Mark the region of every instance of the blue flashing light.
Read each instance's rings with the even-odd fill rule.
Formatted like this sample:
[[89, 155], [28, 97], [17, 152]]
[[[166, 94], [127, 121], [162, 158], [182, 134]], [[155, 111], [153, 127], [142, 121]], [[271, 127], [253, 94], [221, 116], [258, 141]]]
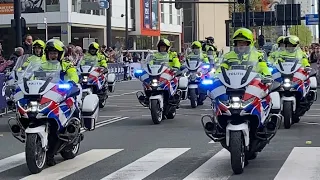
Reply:
[[71, 89], [71, 84], [66, 83], [64, 84], [59, 84], [58, 87], [60, 89], [67, 90]]
[[210, 65], [208, 64], [206, 64], [202, 66], [204, 69], [209, 69], [210, 67]]
[[137, 74], [142, 74], [143, 72], [143, 70], [139, 69], [137, 71], [136, 69], [134, 73]]
[[201, 83], [201, 84], [206, 85], [212, 85], [213, 84], [213, 80], [211, 79], [204, 79]]
[[270, 72], [273, 72], [273, 68], [271, 67], [268, 68]]

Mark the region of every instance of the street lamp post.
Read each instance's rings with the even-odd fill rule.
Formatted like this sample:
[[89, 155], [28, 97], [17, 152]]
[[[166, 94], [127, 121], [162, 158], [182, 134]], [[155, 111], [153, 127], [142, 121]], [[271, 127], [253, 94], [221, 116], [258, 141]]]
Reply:
[[15, 27], [16, 43], [16, 47], [22, 46], [22, 32], [21, 15], [21, 0], [14, 0], [14, 17]]
[[48, 30], [47, 19], [45, 16], [44, 20], [45, 28], [45, 40], [48, 41]]
[[128, 16], [128, 0], [125, 0], [125, 40], [126, 50], [130, 49], [129, 48], [129, 44], [128, 41], [129, 43], [128, 36], [128, 32], [129, 34], [128, 29], [128, 19], [129, 21]]

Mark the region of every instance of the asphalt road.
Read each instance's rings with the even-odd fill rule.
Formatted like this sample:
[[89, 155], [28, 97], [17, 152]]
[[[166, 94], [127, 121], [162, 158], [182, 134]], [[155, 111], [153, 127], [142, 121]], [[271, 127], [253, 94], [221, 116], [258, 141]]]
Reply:
[[[59, 162], [56, 166], [47, 168], [37, 175], [30, 175], [24, 161], [24, 145], [13, 138], [6, 124], [8, 115], [0, 119], [0, 180], [9, 180], [23, 179], [32, 180], [55, 180], [59, 179], [70, 180], [98, 180], [102, 179], [129, 180], [156, 180], [160, 179], [169, 180], [261, 180], [320, 180], [320, 169], [318, 161], [320, 160], [320, 123], [319, 118], [320, 102], [316, 103], [303, 119], [301, 123], [293, 125], [288, 131], [282, 128], [271, 142], [245, 169], [244, 173], [240, 175], [233, 175], [230, 164], [230, 154], [217, 143], [213, 143], [205, 135], [200, 122], [201, 114], [211, 114], [209, 103], [196, 109], [190, 109], [188, 101], [183, 102], [175, 119], [163, 121], [160, 125], [153, 125], [149, 110], [141, 106], [136, 99], [134, 92], [140, 89], [141, 85], [138, 81], [130, 81], [117, 84], [115, 93], [109, 96], [107, 107], [100, 111], [100, 126], [94, 131], [85, 133], [85, 138], [81, 145], [79, 154], [74, 160], [62, 161], [61, 156], [56, 157]], [[313, 144], [305, 143], [310, 140]]]

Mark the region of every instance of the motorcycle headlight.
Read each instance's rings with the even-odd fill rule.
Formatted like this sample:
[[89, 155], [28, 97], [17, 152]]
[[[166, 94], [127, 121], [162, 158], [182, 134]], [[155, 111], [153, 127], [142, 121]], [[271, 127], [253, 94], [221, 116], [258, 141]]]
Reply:
[[241, 108], [241, 99], [238, 97], [232, 97], [231, 100], [231, 108], [236, 109], [237, 109]]
[[83, 76], [83, 80], [81, 81], [85, 82], [88, 82], [88, 76]]
[[286, 88], [290, 88], [292, 84], [291, 83], [290, 79], [286, 79], [288, 78], [284, 79], [283, 87]]
[[159, 86], [158, 80], [157, 79], [153, 79], [151, 83], [152, 88], [153, 87], [155, 87]]
[[39, 109], [39, 103], [36, 101], [31, 101], [29, 104], [29, 108], [27, 109], [31, 112], [37, 112]]

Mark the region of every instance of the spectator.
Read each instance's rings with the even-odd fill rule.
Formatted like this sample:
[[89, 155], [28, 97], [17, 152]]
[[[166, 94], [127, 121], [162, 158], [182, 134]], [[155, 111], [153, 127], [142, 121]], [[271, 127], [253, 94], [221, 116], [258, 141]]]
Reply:
[[29, 33], [27, 36], [26, 34], [25, 40], [22, 45], [23, 51], [24, 49], [24, 54], [32, 54], [32, 47], [33, 39], [31, 35]]
[[115, 51], [110, 47], [109, 46], [107, 53], [108, 58], [109, 56], [109, 63], [115, 63]]
[[104, 58], [108, 58], [108, 56], [106, 52], [106, 45], [102, 45], [100, 50], [101, 54], [102, 54], [106, 57]]
[[125, 56], [123, 58], [123, 63], [124, 67], [123, 65], [124, 71], [124, 81], [127, 81], [128, 79], [128, 70], [129, 64], [133, 62], [132, 59], [131, 53], [127, 52], [126, 52]]
[[17, 47], [16, 49], [15, 47], [15, 52], [9, 57], [10, 58], [8, 59], [12, 61], [12, 65], [14, 66], [16, 64], [17, 60], [20, 56], [24, 55], [24, 49], [21, 47]]

